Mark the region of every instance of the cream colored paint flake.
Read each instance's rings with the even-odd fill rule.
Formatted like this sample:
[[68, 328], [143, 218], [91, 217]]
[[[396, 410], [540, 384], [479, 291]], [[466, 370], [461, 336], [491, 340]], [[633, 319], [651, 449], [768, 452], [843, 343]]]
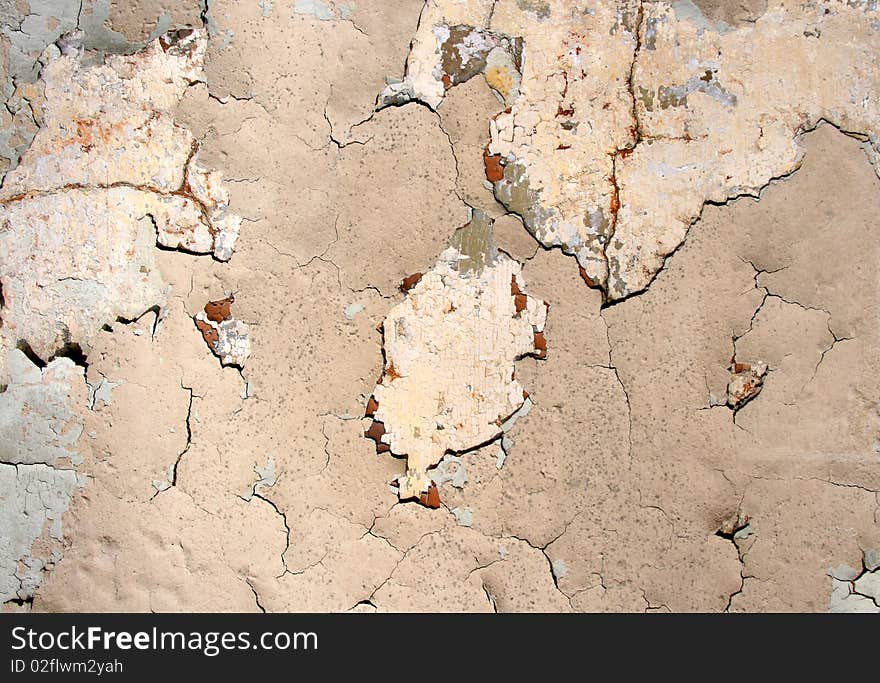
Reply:
[[429, 469], [438, 464], [446, 453], [467, 450], [501, 435], [501, 422], [522, 406], [526, 394], [514, 375], [514, 360], [536, 350], [536, 334], [542, 335], [546, 317], [546, 303], [521, 293], [520, 265], [501, 252], [491, 253], [483, 267], [470, 268], [460, 265], [473, 259], [454, 247], [447, 248], [431, 271], [426, 272], [404, 300], [390, 311], [384, 323], [386, 363], [384, 375], [373, 395], [378, 404], [374, 417], [386, 427], [382, 439], [395, 454], [408, 456], [406, 475], [398, 480], [401, 500], [421, 496], [432, 484]]
[[757, 194], [771, 179], [791, 172], [801, 164], [800, 135], [825, 120], [862, 136], [875, 166], [880, 144], [880, 63], [880, 14], [875, 4], [841, 1], [793, 3], [773, 2], [757, 20], [734, 28], [722, 22], [707, 22], [693, 3], [624, 1], [600, 3], [571, 0], [477, 2], [472, 0], [431, 0], [427, 4], [413, 42], [404, 82], [393, 87], [398, 95], [421, 99], [432, 107], [440, 107], [445, 91], [439, 33], [455, 23], [522, 40], [521, 84], [513, 105], [490, 122], [490, 152], [504, 164], [503, 178], [494, 181], [495, 197], [517, 214], [542, 243], [574, 254], [590, 279], [614, 301], [645, 288], [684, 238], [706, 201], [721, 202], [742, 194]]

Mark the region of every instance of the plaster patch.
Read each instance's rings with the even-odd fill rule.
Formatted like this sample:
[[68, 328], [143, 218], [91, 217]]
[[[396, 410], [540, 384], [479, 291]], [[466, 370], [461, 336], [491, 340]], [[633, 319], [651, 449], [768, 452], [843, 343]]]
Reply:
[[543, 331], [546, 318], [546, 304], [521, 291], [520, 264], [495, 248], [491, 238], [491, 220], [476, 210], [470, 223], [451, 239], [454, 245], [445, 250], [435, 265], [408, 291], [406, 299], [391, 310], [384, 321], [385, 371], [374, 392], [373, 425], [382, 425], [377, 440], [399, 456], [407, 455], [407, 474], [398, 480], [400, 499], [418, 498], [434, 486], [428, 472], [449, 452], [462, 452], [499, 437], [503, 420], [520, 408], [526, 396], [513, 371], [513, 361], [527, 354], [542, 356]]
[[[644, 289], [679, 245], [707, 201], [722, 202], [743, 194], [757, 194], [770, 180], [796, 170], [801, 160], [800, 136], [823, 120], [863, 135], [869, 156], [876, 161], [880, 142], [880, 106], [874, 96], [880, 82], [876, 62], [861, 57], [878, 53], [880, 36], [870, 28], [878, 9], [841, 1], [784, 4], [767, 11], [750, 7], [735, 31], [724, 21], [709, 21], [692, 2], [639, 2], [632, 0], [592, 4], [563, 0], [541, 3], [557, 21], [545, 21], [530, 3], [494, 3], [428, 0], [414, 38], [403, 83], [392, 87], [394, 97], [406, 93], [438, 108], [445, 93], [442, 64], [453, 26], [482, 26], [491, 15], [491, 35], [510, 36], [522, 41], [522, 80], [509, 109], [491, 120], [489, 154], [500, 158], [504, 179], [493, 179], [497, 199], [522, 217], [527, 227], [546, 247], [557, 246], [575, 256], [589, 281], [602, 288], [608, 301], [619, 300]], [[790, 72], [790, 63], [810, 65]], [[680, 169], [674, 173], [662, 172], [663, 167]]]
[[191, 133], [173, 120], [174, 110], [187, 87], [201, 78], [206, 45], [205, 32], [187, 29], [166, 34], [132, 56], [113, 55], [101, 63], [88, 66], [78, 53], [62, 55], [53, 45], [44, 52], [41, 82], [46, 92], [42, 126], [17, 168], [7, 174], [0, 192], [0, 263], [5, 304], [1, 334], [15, 343], [24, 339], [43, 360], [70, 343], [77, 343], [87, 354], [97, 330], [119, 317], [132, 320], [149, 308], [164, 304], [166, 295], [155, 262], [155, 245], [230, 259], [242, 219], [229, 211], [229, 197], [217, 172], [205, 170], [195, 160], [199, 148]]

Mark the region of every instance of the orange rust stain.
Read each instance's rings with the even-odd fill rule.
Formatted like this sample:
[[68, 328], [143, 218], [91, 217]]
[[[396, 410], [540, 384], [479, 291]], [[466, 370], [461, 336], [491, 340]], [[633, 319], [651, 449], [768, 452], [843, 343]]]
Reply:
[[733, 366], [733, 373], [737, 374], [742, 372], [751, 370], [750, 364], [742, 363], [735, 362]]
[[618, 150], [618, 154], [621, 159], [625, 159], [631, 155], [634, 151], [634, 147], [630, 147]]
[[234, 301], [234, 294], [223, 299], [209, 302], [205, 305], [204, 310], [207, 318], [213, 322], [219, 323], [231, 317], [231, 305]]
[[546, 340], [543, 332], [534, 331], [534, 340], [533, 342], [535, 351], [539, 352], [535, 355], [539, 358], [546, 358], [547, 347]]
[[206, 322], [194, 318], [194, 321], [197, 327], [200, 331], [205, 341], [211, 350], [213, 350], [215, 346], [219, 341], [219, 333], [211, 326]]
[[488, 155], [488, 148], [485, 148], [483, 154], [483, 158], [486, 178], [491, 182], [496, 182], [503, 179], [503, 167], [500, 162], [501, 156], [499, 155]]
[[596, 283], [590, 278], [583, 267], [579, 265], [578, 267], [580, 276], [582, 280], [586, 283], [588, 287], [595, 287]]
[[421, 279], [423, 274], [420, 271], [409, 276], [404, 278], [399, 286], [400, 292], [406, 293], [416, 286]]
[[442, 76], [442, 81], [445, 89], [447, 90], [451, 88], [452, 87], [452, 83], [451, 79], [449, 75], [444, 73]]
[[425, 507], [436, 509], [440, 507], [440, 502], [439, 491], [435, 483], [432, 481], [426, 493], [422, 493], [419, 498], [419, 503]]
[[[620, 207], [620, 203], [617, 191], [612, 194], [610, 201], [609, 208], [612, 215], [616, 218], [618, 212]], [[615, 184], [615, 190], [617, 189]]]
[[396, 370], [394, 366], [393, 362], [391, 362], [386, 369], [383, 377], [387, 379], [389, 383], [393, 382], [396, 379], [402, 377]]
[[522, 392], [523, 400], [525, 400], [529, 398], [529, 392], [524, 389]]
[[61, 142], [62, 146], [74, 143], [78, 144], [84, 152], [88, 152], [96, 146], [98, 139], [105, 144], [109, 143], [112, 134], [121, 132], [124, 126], [124, 122], [115, 123], [108, 126], [102, 126], [99, 121], [91, 118], [74, 118], [73, 122], [76, 127], [76, 135]]

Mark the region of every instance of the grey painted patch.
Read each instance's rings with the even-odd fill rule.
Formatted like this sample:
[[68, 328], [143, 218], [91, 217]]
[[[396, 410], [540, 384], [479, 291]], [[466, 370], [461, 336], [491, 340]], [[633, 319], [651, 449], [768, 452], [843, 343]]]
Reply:
[[520, 216], [527, 230], [540, 241], [544, 242], [546, 235], [544, 223], [550, 219], [550, 211], [541, 207], [539, 193], [531, 189], [525, 165], [518, 160], [508, 159], [504, 165], [502, 179], [494, 183], [494, 197], [511, 212]]
[[486, 266], [496, 262], [498, 252], [494, 241], [493, 220], [481, 210], [473, 209], [468, 224], [455, 231], [448, 245], [456, 249], [460, 256], [456, 267], [462, 276], [481, 273]]
[[864, 551], [864, 557], [863, 561], [866, 569], [869, 571], [874, 571], [880, 568], [880, 549], [869, 549]]
[[364, 310], [364, 306], [361, 304], [356, 302], [346, 306], [343, 312], [344, 316], [347, 320], [353, 320], [356, 315]]
[[707, 29], [716, 31], [720, 33], [725, 33], [731, 31], [731, 27], [723, 22], [710, 21], [697, 6], [690, 0], [677, 0], [671, 4], [676, 17], [679, 21], [688, 21], [694, 24], [697, 28], [698, 34], [702, 34]]
[[564, 561], [560, 559], [556, 559], [551, 562], [551, 566], [553, 574], [557, 579], [562, 578], [566, 575], [567, 571], [567, 567]]
[[854, 582], [855, 593], [872, 598], [874, 602], [880, 605], [880, 572], [866, 572]]
[[502, 423], [500, 427], [503, 432], [509, 431], [517, 421], [528, 414], [534, 405], [530, 398], [526, 397], [520, 407], [505, 420]]
[[[865, 568], [860, 571], [843, 564], [835, 568], [829, 569], [828, 573], [832, 578], [832, 586], [829, 604], [829, 612], [838, 613], [880, 613], [880, 570], [877, 570], [874, 556], [869, 566], [867, 559], [869, 551], [865, 551], [864, 556]], [[874, 566], [874, 571], [869, 567]]]
[[10, 380], [6, 391], [0, 395], [0, 461], [7, 463], [56, 465], [61, 461], [77, 464], [80, 458], [71, 447], [79, 438], [83, 429], [82, 420], [74, 411], [70, 403], [71, 385], [83, 382], [83, 369], [67, 358], [57, 358], [40, 370], [20, 351], [14, 348], [7, 357]]
[[351, 2], [351, 3], [336, 3], [336, 9], [341, 19], [346, 20], [350, 19], [356, 7], [355, 3]]
[[173, 485], [174, 472], [175, 464], [170, 464], [166, 469], [163, 479], [156, 479], [152, 481], [152, 485], [155, 490], [158, 493], [168, 489]]
[[468, 476], [466, 467], [462, 456], [447, 454], [436, 467], [430, 470], [430, 476], [432, 481], [440, 488], [447, 483], [451, 484], [455, 488], [462, 489], [468, 481]]
[[734, 533], [733, 538], [735, 540], [739, 540], [746, 539], [754, 533], [752, 529], [750, 524], [746, 524], [746, 525]]
[[76, 487], [83, 483], [70, 465], [82, 461], [72, 447], [82, 433], [82, 420], [72, 402], [78, 387], [84, 387], [83, 369], [66, 358], [55, 359], [42, 369], [38, 368], [20, 350], [9, 351], [7, 358], [10, 380], [6, 391], [0, 395], [0, 532], [0, 601], [31, 598], [45, 571], [61, 559], [59, 547], [32, 555], [33, 544], [45, 531], [50, 545], [63, 539], [62, 516]]
[[[725, 106], [730, 107], [736, 106], [737, 102], [736, 96], [725, 89], [717, 80], [714, 69], [706, 68], [703, 74], [699, 76], [691, 76], [684, 85], [670, 86], [660, 86], [657, 91], [656, 104], [662, 109], [673, 108], [687, 106], [688, 96], [697, 92], [703, 93]], [[652, 110], [646, 103], [646, 109]], [[653, 97], [650, 105], [653, 107]], [[642, 102], [647, 103], [643, 97]]]
[[334, 17], [333, 11], [329, 5], [321, 0], [296, 0], [293, 4], [293, 10], [296, 14], [313, 16], [318, 19], [324, 21], [332, 20]]
[[551, 15], [551, 8], [549, 2], [546, 0], [517, 0], [517, 5], [521, 10], [533, 13], [539, 20], [543, 20], [547, 18]]
[[829, 612], [834, 613], [880, 613], [880, 608], [871, 598], [852, 592], [852, 583], [832, 578], [832, 587], [831, 596], [829, 602]]
[[260, 9], [262, 17], [268, 17], [272, 11], [274, 6], [272, 0], [260, 0], [258, 6]]
[[[117, 382], [113, 382], [108, 380], [103, 376], [97, 386], [89, 385], [89, 407], [93, 410], [97, 407], [99, 402], [107, 406], [112, 405], [112, 390], [125, 383], [125, 379]], [[134, 330], [136, 335], [138, 330]]]
[[455, 518], [458, 525], [465, 527], [471, 527], [473, 522], [473, 513], [471, 509], [467, 507], [462, 508], [453, 508], [451, 511]]
[[254, 470], [256, 477], [256, 481], [250, 488], [241, 494], [241, 498], [246, 501], [250, 501], [254, 495], [258, 494], [264, 489], [269, 488], [275, 485], [278, 479], [276, 471], [275, 461], [273, 456], [269, 455], [265, 465], [261, 467], [255, 465]]
[[60, 550], [56, 547], [46, 555], [31, 555], [34, 542], [47, 527], [49, 540], [62, 541], [62, 517], [68, 507], [70, 499], [79, 482], [74, 470], [57, 469], [43, 463], [12, 465], [0, 463], [0, 602], [16, 599], [24, 600], [32, 597], [45, 569], [60, 560]]
[[859, 575], [858, 571], [844, 564], [842, 564], [835, 568], [830, 568], [828, 571], [828, 575], [837, 580], [842, 581], [852, 581]]
[[262, 467], [255, 467], [254, 470], [258, 477], [258, 480], [255, 485], [255, 490], [272, 487], [277, 481], [277, 477], [274, 458], [272, 455], [269, 455], [266, 464]]

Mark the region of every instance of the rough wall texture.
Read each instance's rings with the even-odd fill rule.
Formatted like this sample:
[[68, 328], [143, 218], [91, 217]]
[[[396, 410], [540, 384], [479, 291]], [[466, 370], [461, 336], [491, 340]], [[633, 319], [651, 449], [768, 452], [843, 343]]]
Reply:
[[135, 2], [0, 1], [0, 158], [0, 591], [7, 610], [880, 611], [880, 467], [878, 243], [880, 123], [880, 10], [871, 2], [554, 0], [432, 0]]

